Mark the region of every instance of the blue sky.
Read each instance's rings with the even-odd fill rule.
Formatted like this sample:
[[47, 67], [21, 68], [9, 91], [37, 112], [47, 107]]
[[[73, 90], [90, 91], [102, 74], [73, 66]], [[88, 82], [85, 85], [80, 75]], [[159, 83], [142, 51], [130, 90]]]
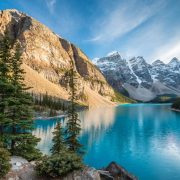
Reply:
[[90, 58], [101, 57], [113, 51], [118, 51], [125, 57], [142, 56], [149, 62], [159, 59], [168, 62], [171, 58], [176, 57], [180, 58], [180, 0], [0, 0], [0, 9], [17, 9], [35, 18], [46, 25], [55, 32], [64, 38], [72, 42], [81, 48]]

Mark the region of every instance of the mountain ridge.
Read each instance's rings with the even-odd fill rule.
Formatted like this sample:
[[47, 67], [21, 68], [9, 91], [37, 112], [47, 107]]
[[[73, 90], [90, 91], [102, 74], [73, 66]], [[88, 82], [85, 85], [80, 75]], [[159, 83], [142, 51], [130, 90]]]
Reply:
[[[68, 41], [57, 35], [47, 27], [38, 21], [31, 17], [23, 13], [13, 9], [11, 10], [6, 10], [0, 11], [0, 39], [7, 30], [10, 39], [14, 40], [19, 42], [21, 46], [22, 56], [23, 61], [24, 65], [23, 66], [26, 72], [25, 79], [26, 83], [32, 87], [31, 91], [35, 91], [37, 93], [46, 93], [46, 92], [50, 95], [58, 96], [60, 98], [67, 100], [69, 95], [69, 88], [66, 79], [65, 75], [67, 71], [71, 68], [71, 64], [73, 61], [74, 68], [78, 75], [78, 92], [79, 102], [83, 103], [90, 106], [98, 106], [113, 105], [117, 104], [111, 100], [116, 96], [114, 91], [110, 85], [107, 82], [103, 75], [100, 71], [88, 58], [80, 49], [73, 44]], [[97, 101], [92, 102], [92, 99], [97, 100]], [[90, 93], [94, 98], [90, 97]]]
[[160, 60], [157, 60], [150, 64], [146, 62], [142, 56], [133, 57], [127, 60], [127, 59], [122, 58], [119, 52], [114, 52], [102, 58], [96, 59], [96, 64], [104, 74], [107, 80], [116, 90], [120, 92], [127, 91], [130, 97], [136, 100], [147, 102], [152, 100], [160, 95], [167, 94], [173, 94], [179, 96], [180, 94], [180, 61], [175, 57], [166, 64]]

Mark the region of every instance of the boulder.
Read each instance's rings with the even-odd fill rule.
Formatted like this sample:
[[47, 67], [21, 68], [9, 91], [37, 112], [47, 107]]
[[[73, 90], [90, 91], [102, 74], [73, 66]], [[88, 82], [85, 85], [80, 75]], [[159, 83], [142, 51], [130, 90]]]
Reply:
[[100, 170], [99, 171], [99, 175], [100, 173], [101, 180], [114, 180], [114, 177], [108, 172], [110, 171]]
[[62, 180], [101, 180], [100, 175], [98, 171], [98, 170], [95, 169], [90, 167], [85, 167], [83, 170], [75, 171], [66, 176], [67, 177], [62, 178]]
[[5, 180], [35, 180], [36, 178], [36, 174], [35, 172], [33, 163], [30, 163], [25, 159], [21, 157], [16, 156], [12, 156], [11, 159], [10, 163], [12, 167], [11, 168], [10, 172], [6, 175]]
[[110, 173], [106, 175], [104, 172], [103, 174], [101, 170], [100, 173], [100, 175], [102, 179], [103, 180], [109, 180], [113, 179], [111, 178], [112, 176], [114, 180], [137, 180], [137, 176], [136, 178], [135, 176], [131, 174], [126, 170], [115, 162], [111, 162], [104, 170], [103, 172], [105, 171]]

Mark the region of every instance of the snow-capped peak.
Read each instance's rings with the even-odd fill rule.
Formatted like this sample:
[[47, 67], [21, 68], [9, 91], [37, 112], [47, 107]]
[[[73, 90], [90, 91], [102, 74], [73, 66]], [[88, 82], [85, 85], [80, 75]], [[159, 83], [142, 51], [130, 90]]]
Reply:
[[168, 65], [174, 72], [179, 73], [180, 73], [180, 62], [176, 57], [172, 59], [168, 64]]
[[[103, 73], [110, 84], [117, 90], [124, 93], [124, 88], [128, 92], [130, 97], [134, 98], [134, 99], [147, 101], [156, 97], [156, 95], [171, 94], [180, 95], [179, 86], [180, 88], [180, 61], [176, 58], [174, 58], [167, 64], [160, 60], [155, 60], [152, 64], [148, 64], [145, 59], [141, 56], [129, 58], [126, 60], [125, 58], [121, 58], [120, 54], [116, 51], [108, 54], [108, 56], [98, 59], [97, 65]], [[145, 94], [150, 98], [145, 98], [144, 95]], [[146, 94], [149, 93], [149, 96]]]
[[159, 60], [157, 60], [153, 62], [152, 65], [154, 66], [161, 65], [165, 65], [163, 61]]
[[119, 52], [117, 51], [113, 51], [107, 54], [108, 57], [115, 56], [119, 55], [120, 56]]
[[92, 59], [92, 61], [94, 64], [98, 64], [97, 63], [100, 58], [99, 58], [95, 57], [97, 58]]
[[180, 62], [178, 58], [175, 57], [167, 64], [171, 65], [169, 64], [174, 65], [180, 64]]

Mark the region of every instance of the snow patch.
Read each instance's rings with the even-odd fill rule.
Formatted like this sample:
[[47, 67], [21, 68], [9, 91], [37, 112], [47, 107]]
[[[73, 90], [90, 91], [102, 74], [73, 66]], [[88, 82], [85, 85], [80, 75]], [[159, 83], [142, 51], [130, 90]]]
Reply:
[[130, 61], [128, 60], [127, 62], [130, 70], [131, 72], [136, 78], [139, 84], [141, 84], [142, 81], [140, 79], [134, 72], [131, 65]]
[[118, 51], [113, 51], [109, 53], [108, 52], [107, 56], [112, 56], [119, 55]]
[[91, 60], [93, 61], [92, 62], [95, 64], [97, 64], [99, 59], [101, 58], [95, 58]]

